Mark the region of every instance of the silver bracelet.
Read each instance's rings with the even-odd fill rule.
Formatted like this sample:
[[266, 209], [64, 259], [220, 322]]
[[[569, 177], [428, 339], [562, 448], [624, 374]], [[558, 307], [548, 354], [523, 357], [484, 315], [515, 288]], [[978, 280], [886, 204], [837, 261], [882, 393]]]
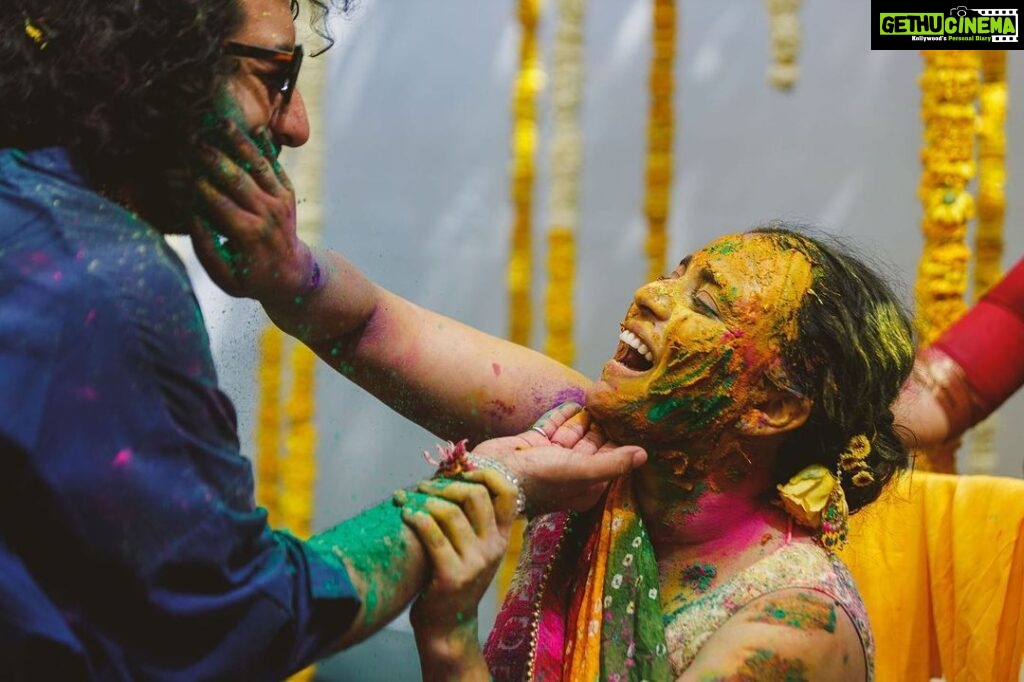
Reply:
[[503, 476], [516, 490], [516, 516], [520, 516], [525, 512], [526, 506], [526, 497], [518, 478], [503, 464], [493, 458], [481, 456], [469, 453], [466, 457], [466, 461], [471, 464], [473, 469], [491, 468]]

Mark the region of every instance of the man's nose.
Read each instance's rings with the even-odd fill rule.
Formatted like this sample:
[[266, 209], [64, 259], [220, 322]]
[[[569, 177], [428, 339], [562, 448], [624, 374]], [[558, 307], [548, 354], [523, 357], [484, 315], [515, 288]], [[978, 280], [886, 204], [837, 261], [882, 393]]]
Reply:
[[282, 146], [297, 147], [304, 145], [308, 141], [310, 134], [310, 127], [305, 105], [300, 90], [296, 89], [289, 102], [282, 107], [271, 122], [270, 127], [276, 142]]

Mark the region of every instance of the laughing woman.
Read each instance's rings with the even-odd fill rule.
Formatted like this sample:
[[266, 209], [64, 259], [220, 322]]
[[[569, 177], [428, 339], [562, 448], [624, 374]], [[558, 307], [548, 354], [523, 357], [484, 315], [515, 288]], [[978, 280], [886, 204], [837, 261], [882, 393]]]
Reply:
[[[857, 590], [833, 550], [844, 541], [846, 516], [870, 503], [908, 457], [894, 431], [891, 405], [912, 368], [913, 352], [909, 323], [889, 287], [858, 260], [806, 235], [776, 227], [721, 238], [684, 259], [671, 274], [638, 289], [623, 321], [620, 344], [596, 383], [540, 354], [427, 311], [370, 283], [337, 253], [312, 253], [294, 234], [289, 190], [240, 184], [236, 166], [221, 158], [222, 186], [235, 188], [211, 207], [246, 267], [241, 278], [218, 255], [209, 236], [198, 229], [193, 239], [208, 271], [229, 292], [259, 299], [274, 321], [394, 408], [445, 438], [477, 440], [525, 431], [539, 414], [569, 397], [584, 400], [587, 409], [574, 419], [578, 430], [599, 429], [615, 441], [644, 446], [649, 463], [612, 484], [597, 507], [587, 512], [540, 514], [544, 506], [534, 503], [526, 546], [515, 581], [481, 659], [473, 639], [434, 629], [417, 637], [425, 667], [465, 678], [468, 665], [497, 679], [850, 680], [872, 680], [872, 639]], [[507, 459], [505, 465], [526, 476], [526, 493], [533, 500], [528, 463]], [[284, 229], [262, 230], [261, 216], [282, 224]], [[254, 150], [241, 147], [242, 160], [258, 165]]]

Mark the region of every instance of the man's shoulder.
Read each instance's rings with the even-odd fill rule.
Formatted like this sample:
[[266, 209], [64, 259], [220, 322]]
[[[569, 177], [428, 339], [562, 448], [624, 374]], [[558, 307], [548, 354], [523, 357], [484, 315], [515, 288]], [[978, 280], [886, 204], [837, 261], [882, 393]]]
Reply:
[[83, 314], [94, 320], [101, 310], [110, 324], [122, 326], [127, 323], [146, 330], [157, 329], [169, 319], [195, 320], [197, 306], [187, 273], [160, 233], [136, 215], [90, 188], [73, 170], [67, 158], [58, 148], [25, 153], [7, 149], [0, 151], [0, 292], [0, 308], [7, 314], [16, 309], [32, 310], [38, 326], [47, 323], [54, 339], [62, 337], [55, 331], [79, 324]]
[[97, 284], [115, 294], [145, 293], [141, 289], [192, 293], [187, 276], [179, 260], [167, 246], [162, 235], [138, 215], [94, 190], [74, 169], [65, 151], [57, 148], [29, 152], [7, 149], [0, 150], [0, 270], [18, 270], [22, 277], [42, 269], [44, 275], [78, 285]]

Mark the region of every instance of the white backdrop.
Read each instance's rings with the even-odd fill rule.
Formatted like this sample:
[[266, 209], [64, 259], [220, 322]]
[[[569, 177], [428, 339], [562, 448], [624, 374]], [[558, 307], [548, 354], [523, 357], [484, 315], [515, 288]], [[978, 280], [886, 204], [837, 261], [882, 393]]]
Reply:
[[[377, 282], [419, 303], [500, 335], [506, 330], [505, 270], [511, 212], [508, 196], [510, 97], [519, 37], [514, 1], [377, 2], [362, 0], [351, 17], [335, 22], [337, 45], [327, 53], [326, 117], [312, 137], [326, 152], [323, 196], [301, 199], [324, 202], [324, 245], [343, 251]], [[802, 75], [794, 93], [779, 93], [767, 85], [768, 30], [763, 1], [680, 0], [676, 103], [675, 176], [670, 221], [671, 262], [714, 237], [779, 217], [815, 223], [879, 257], [908, 302], [921, 246], [917, 190], [921, 130], [918, 117], [920, 58], [916, 52], [870, 52], [870, 17], [866, 1], [810, 0], [803, 9]], [[578, 367], [592, 376], [614, 349], [620, 317], [644, 274], [642, 200], [651, 5], [649, 1], [590, 0], [586, 20], [586, 81], [582, 117], [585, 146], [576, 298]], [[323, 529], [431, 471], [418, 454], [437, 440], [388, 410], [323, 366], [317, 377], [317, 418], [320, 440], [315, 527]], [[209, 324], [221, 380], [238, 407], [244, 452], [251, 452], [255, 404], [256, 335], [266, 319], [254, 304], [226, 299], [196, 272], [197, 289]], [[322, 680], [393, 680], [419, 676], [407, 623], [400, 620], [382, 635], [321, 667]], [[1024, 57], [1011, 52], [1006, 265], [1024, 255], [1024, 116], [1019, 115], [1024, 84]], [[1024, 395], [1019, 394], [1001, 410], [998, 430], [999, 473], [1021, 476], [1024, 435]], [[543, 289], [546, 147], [541, 147], [536, 199], [537, 311]], [[542, 28], [548, 58], [554, 23], [548, 20]], [[493, 619], [492, 599], [482, 615], [484, 631]], [[536, 323], [535, 346], [544, 338], [540, 322]]]

